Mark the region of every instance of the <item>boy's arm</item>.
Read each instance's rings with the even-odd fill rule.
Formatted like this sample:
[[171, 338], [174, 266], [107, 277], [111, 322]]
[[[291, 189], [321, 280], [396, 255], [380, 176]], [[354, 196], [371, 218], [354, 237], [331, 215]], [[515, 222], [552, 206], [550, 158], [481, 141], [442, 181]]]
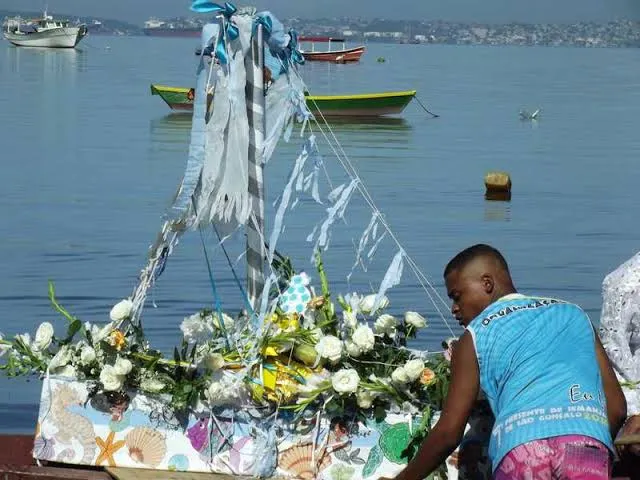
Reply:
[[596, 340], [596, 353], [606, 399], [607, 413], [612, 439], [616, 437], [626, 418], [627, 412], [626, 400], [621, 387], [617, 379], [605, 350], [596, 332], [595, 338]]
[[477, 359], [471, 334], [467, 331], [456, 345], [453, 354], [451, 365], [452, 374], [448, 394], [445, 400], [442, 413], [439, 420], [420, 447], [414, 459], [409, 463], [405, 469], [396, 476], [396, 480], [421, 480], [441, 465], [460, 443], [470, 414], [479, 392], [479, 375]]

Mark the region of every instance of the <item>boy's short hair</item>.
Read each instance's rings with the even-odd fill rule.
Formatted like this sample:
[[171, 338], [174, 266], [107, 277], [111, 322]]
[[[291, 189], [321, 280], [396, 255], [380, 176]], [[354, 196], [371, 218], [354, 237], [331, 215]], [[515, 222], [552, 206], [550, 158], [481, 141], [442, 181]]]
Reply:
[[486, 244], [477, 244], [463, 250], [450, 260], [444, 271], [444, 277], [445, 277], [455, 270], [458, 270], [464, 267], [473, 260], [480, 257], [488, 257], [494, 259], [508, 274], [509, 270], [508, 265], [503, 255], [495, 248]]

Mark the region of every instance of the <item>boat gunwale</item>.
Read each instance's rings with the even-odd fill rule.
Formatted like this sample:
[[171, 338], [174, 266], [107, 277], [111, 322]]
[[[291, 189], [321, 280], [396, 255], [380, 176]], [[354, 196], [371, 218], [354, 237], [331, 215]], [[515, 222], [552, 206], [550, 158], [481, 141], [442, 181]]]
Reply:
[[[393, 91], [372, 93], [337, 95], [305, 95], [305, 99], [314, 101], [335, 100], [350, 100], [373, 99], [379, 99], [401, 97], [412, 97], [417, 94], [417, 90], [407, 90], [405, 91]], [[192, 89], [185, 87], [174, 87], [155, 84], [151, 84], [152, 93], [159, 95], [163, 92], [176, 93], [187, 93]]]
[[162, 91], [163, 92], [180, 93], [187, 93], [192, 89], [185, 87], [174, 87], [163, 85], [155, 84], [151, 84], [152, 94], [160, 95]]
[[417, 90], [409, 90], [405, 91], [396, 91], [373, 93], [338, 95], [305, 95], [305, 99], [314, 101], [337, 100], [355, 100], [380, 99], [402, 97], [413, 97], [417, 94]]

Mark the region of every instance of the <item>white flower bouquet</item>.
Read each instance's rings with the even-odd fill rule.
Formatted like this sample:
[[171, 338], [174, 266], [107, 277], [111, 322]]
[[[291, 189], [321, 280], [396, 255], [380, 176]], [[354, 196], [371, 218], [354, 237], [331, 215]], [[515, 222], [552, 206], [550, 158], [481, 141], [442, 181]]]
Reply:
[[383, 418], [389, 412], [423, 416], [423, 426], [416, 430], [416, 439], [421, 439], [430, 426], [431, 412], [440, 409], [449, 382], [449, 365], [443, 355], [429, 356], [407, 349], [407, 341], [415, 337], [418, 330], [427, 327], [425, 317], [411, 310], [398, 317], [388, 312], [390, 303], [386, 296], [350, 294], [333, 299], [319, 255], [316, 263], [322, 291], [317, 295], [305, 273], [295, 274], [288, 259], [279, 256], [273, 264], [282, 279], [269, 296], [269, 313], [256, 328], [250, 314], [233, 317], [223, 312], [204, 310], [184, 319], [180, 327], [184, 338], [170, 359], [150, 347], [142, 331], [130, 322], [135, 307], [128, 298], [114, 306], [110, 313], [110, 322], [104, 325], [84, 324], [58, 303], [53, 285], [49, 284], [49, 297], [53, 306], [67, 321], [66, 335], [57, 336], [52, 325], [46, 322], [40, 325], [32, 339], [29, 334], [16, 335], [12, 340], [0, 337], [0, 353], [5, 355], [0, 368], [10, 376], [34, 374], [61, 376], [85, 381], [93, 394], [136, 390], [163, 398], [168, 407], [178, 412], [204, 405], [210, 407], [251, 405], [264, 411], [289, 411], [294, 422], [322, 410], [329, 418], [346, 417], [356, 420]]

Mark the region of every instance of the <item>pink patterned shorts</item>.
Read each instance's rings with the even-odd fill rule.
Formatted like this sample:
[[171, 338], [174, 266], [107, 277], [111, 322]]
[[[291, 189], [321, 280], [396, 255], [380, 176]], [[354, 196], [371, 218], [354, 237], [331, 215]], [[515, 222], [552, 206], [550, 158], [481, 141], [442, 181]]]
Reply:
[[605, 480], [610, 479], [610, 455], [607, 447], [595, 439], [580, 435], [568, 435], [533, 441], [519, 446], [510, 451], [503, 459], [494, 473], [494, 480]]

